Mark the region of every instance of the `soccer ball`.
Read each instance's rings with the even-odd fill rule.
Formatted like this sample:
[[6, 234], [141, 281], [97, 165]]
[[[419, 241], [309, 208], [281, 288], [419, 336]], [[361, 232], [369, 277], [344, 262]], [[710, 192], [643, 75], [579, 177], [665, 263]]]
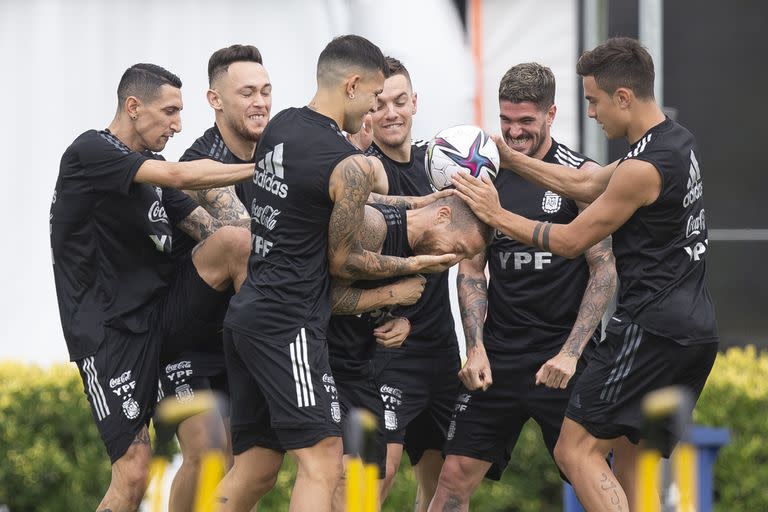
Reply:
[[441, 131], [430, 141], [425, 158], [425, 167], [429, 181], [436, 190], [441, 190], [451, 185], [451, 177], [461, 171], [467, 172], [477, 178], [485, 175], [494, 180], [498, 172], [500, 160], [498, 150], [493, 140], [478, 127], [470, 125], [459, 125]]

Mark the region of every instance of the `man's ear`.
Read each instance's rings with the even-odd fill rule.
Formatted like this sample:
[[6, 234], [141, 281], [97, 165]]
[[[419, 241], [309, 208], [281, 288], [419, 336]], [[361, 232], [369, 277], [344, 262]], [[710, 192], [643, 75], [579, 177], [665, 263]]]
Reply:
[[436, 218], [436, 224], [443, 224], [450, 223], [452, 219], [452, 215], [451, 206], [443, 206], [437, 207]]
[[209, 104], [213, 109], [217, 111], [222, 110], [222, 104], [221, 97], [217, 91], [213, 89], [209, 89], [207, 92], [207, 99]]
[[362, 77], [358, 74], [354, 74], [347, 77], [345, 81], [345, 90], [346, 94], [349, 99], [354, 99], [356, 90], [359, 85]]

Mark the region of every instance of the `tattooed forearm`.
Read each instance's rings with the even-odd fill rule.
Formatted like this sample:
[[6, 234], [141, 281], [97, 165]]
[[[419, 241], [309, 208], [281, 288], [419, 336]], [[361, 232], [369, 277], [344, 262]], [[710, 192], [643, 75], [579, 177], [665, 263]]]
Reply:
[[234, 186], [194, 191], [189, 194], [215, 218], [227, 224], [231, 221], [242, 219], [248, 219], [249, 215], [247, 210], [238, 197]]
[[483, 329], [487, 308], [487, 283], [484, 273], [476, 274], [469, 274], [460, 271], [457, 276], [457, 291], [459, 300], [462, 323], [465, 335], [467, 349], [474, 347], [482, 338]]
[[363, 290], [335, 284], [332, 284], [331, 291], [331, 309], [333, 314], [338, 315], [342, 315], [357, 314], [357, 309]]
[[590, 277], [585, 290], [577, 317], [570, 334], [563, 347], [562, 351], [575, 357], [580, 356], [602, 317], [608, 304], [615, 293], [617, 281], [614, 257], [611, 248], [611, 237], [608, 237], [589, 249], [585, 254], [590, 271]]
[[404, 196], [392, 196], [379, 194], [375, 193], [371, 193], [369, 196], [368, 203], [372, 203], [383, 204], [410, 209], [412, 208], [412, 198]]
[[178, 225], [179, 228], [197, 241], [201, 241], [207, 238], [220, 227], [224, 224], [213, 217], [201, 207], [197, 207], [184, 219]]
[[330, 188], [335, 191], [334, 206], [329, 223], [329, 235], [328, 254], [332, 273], [337, 277], [349, 280], [370, 279], [412, 273], [414, 265], [410, 259], [381, 255], [366, 249], [359, 239], [364, 221], [365, 204], [373, 184], [371, 161], [364, 157], [354, 157], [343, 161], [332, 174]]

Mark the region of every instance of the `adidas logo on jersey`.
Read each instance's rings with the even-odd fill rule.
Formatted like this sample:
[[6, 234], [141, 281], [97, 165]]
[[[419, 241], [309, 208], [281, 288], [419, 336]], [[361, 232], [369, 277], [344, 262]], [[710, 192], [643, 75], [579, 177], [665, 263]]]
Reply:
[[688, 192], [685, 196], [683, 202], [683, 206], [687, 208], [702, 196], [703, 192], [703, 185], [701, 179], [701, 174], [698, 162], [692, 149], [690, 155], [689, 177], [687, 183]]
[[281, 198], [287, 197], [288, 191], [288, 185], [281, 182], [284, 178], [283, 151], [284, 144], [280, 143], [270, 151], [257, 163], [253, 178], [253, 183], [259, 187]]

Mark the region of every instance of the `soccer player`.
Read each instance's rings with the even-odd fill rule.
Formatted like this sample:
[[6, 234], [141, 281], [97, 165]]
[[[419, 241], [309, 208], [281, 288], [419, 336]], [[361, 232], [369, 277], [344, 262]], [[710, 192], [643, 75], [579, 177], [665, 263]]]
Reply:
[[[631, 38], [613, 38], [580, 56], [576, 69], [582, 78], [589, 116], [596, 119], [609, 138], [625, 138], [630, 144], [628, 155], [606, 167], [579, 171], [533, 159], [497, 140], [504, 166], [558, 193], [592, 204], [570, 223], [542, 223], [504, 210], [491, 183], [457, 178], [458, 192], [481, 218], [514, 239], [571, 258], [612, 233], [620, 285], [617, 310], [606, 327], [607, 337], [594, 352], [583, 374], [575, 384], [555, 451], [557, 463], [573, 485], [582, 504], [591, 511], [632, 509], [634, 498], [634, 470], [641, 434], [641, 401], [648, 392], [670, 385], [682, 385], [698, 398], [715, 359], [718, 339], [713, 303], [705, 281], [707, 240], [700, 158], [695, 138], [687, 129], [665, 116], [653, 96], [654, 70], [652, 58], [640, 43]], [[671, 431], [663, 456], [668, 456], [677, 441]], [[615, 477], [604, 459], [610, 450], [614, 452]]]
[[[412, 307], [398, 310], [411, 321], [412, 330], [406, 343], [398, 349], [379, 348], [375, 354], [376, 377], [385, 409], [385, 434], [387, 442], [387, 470], [382, 492], [384, 498], [392, 486], [405, 448], [409, 457], [419, 484], [417, 510], [425, 510], [435, 490], [443, 459], [441, 453], [459, 386], [458, 372], [460, 368], [459, 351], [449, 297], [447, 273], [429, 275], [422, 299]], [[413, 117], [417, 110], [417, 99], [408, 70], [398, 59], [386, 57], [390, 75], [386, 80], [372, 116], [374, 142], [369, 151], [380, 158], [385, 170], [383, 191], [390, 195], [426, 196], [432, 192], [424, 166], [426, 144], [412, 141]]]
[[[195, 317], [205, 318], [227, 296], [225, 292], [233, 284], [238, 288], [245, 276], [249, 237], [246, 229], [222, 226], [203, 209], [176, 188], [203, 189], [226, 186], [250, 177], [253, 165], [227, 165], [209, 160], [180, 163], [166, 162], [152, 152], [163, 150], [169, 138], [181, 130], [181, 80], [164, 68], [151, 64], [136, 64], [124, 72], [117, 89], [118, 102], [115, 116], [107, 129], [87, 131], [76, 138], [63, 154], [50, 213], [50, 226], [54, 275], [62, 325], [71, 360], [77, 363], [99, 432], [112, 462], [112, 481], [97, 510], [126, 511], [137, 509], [146, 487], [150, 455], [148, 428], [158, 391], [158, 358], [162, 340], [171, 336]], [[185, 261], [175, 265], [170, 257], [174, 224], [202, 243]]]
[[[340, 287], [334, 294], [334, 315], [329, 323], [328, 338], [330, 364], [343, 414], [354, 407], [369, 409], [379, 420], [378, 452], [381, 478], [385, 476], [387, 447], [384, 436], [385, 412], [372, 361], [377, 344], [396, 351], [411, 330], [408, 315], [409, 308], [392, 308], [387, 305], [383, 308], [373, 304], [362, 305], [360, 289], [345, 289]], [[448, 196], [422, 208], [410, 210], [400, 207], [378, 204], [367, 206], [364, 227], [360, 241], [366, 249], [394, 256], [408, 256], [414, 254], [455, 254], [463, 258], [470, 258], [484, 250], [493, 232], [477, 219], [468, 207], [458, 197]], [[386, 281], [358, 281], [352, 285], [358, 288], [379, 286], [379, 289], [387, 288]], [[420, 292], [410, 300], [397, 303], [406, 306], [414, 304], [421, 296], [425, 279], [417, 276], [420, 286]]]
[[[600, 330], [596, 328], [615, 290], [616, 272], [609, 239], [600, 242], [575, 259], [568, 259], [532, 248], [498, 232], [487, 252], [460, 264], [457, 285], [467, 345], [468, 360], [463, 373], [467, 389], [458, 398], [445, 451], [447, 455], [433, 507], [439, 510], [448, 503], [458, 505], [457, 510], [467, 510], [470, 498], [485, 476], [499, 480], [524, 425], [532, 417], [538, 424], [549, 452], [553, 453], [573, 385], [584, 365], [581, 355], [590, 342], [599, 343]], [[523, 63], [509, 69], [499, 83], [499, 103], [501, 131], [507, 143], [530, 157], [583, 170], [598, 167], [596, 163], [553, 139], [550, 131], [556, 115], [555, 77], [549, 68], [536, 63]], [[528, 183], [512, 172], [501, 171], [495, 183], [501, 202], [507, 210], [526, 214], [543, 222], [571, 222], [583, 206], [539, 186]], [[485, 265], [489, 266], [490, 284], [486, 282]]]
[[353, 133], [361, 128], [364, 115], [372, 108], [385, 80], [386, 66], [380, 49], [362, 37], [351, 35], [334, 38], [319, 55], [317, 71], [318, 89], [308, 107], [286, 109], [272, 119], [262, 135], [256, 154], [256, 170], [246, 192], [246, 205], [270, 215], [254, 215], [248, 277], [241, 291], [233, 297], [225, 321], [224, 347], [232, 401], [232, 430], [234, 463], [217, 490], [221, 510], [248, 510], [274, 484], [285, 451], [292, 451], [298, 462], [298, 472], [291, 498], [291, 510], [329, 510], [342, 465], [339, 418], [333, 415], [333, 396], [323, 385], [323, 376], [332, 376], [328, 363], [326, 332], [331, 311], [329, 297], [330, 277], [355, 280], [444, 270], [456, 261], [456, 255], [433, 256], [421, 255], [405, 258], [379, 255], [361, 247], [358, 237], [378, 160], [365, 157], [345, 137], [341, 130]]
[[[181, 156], [181, 162], [208, 158], [225, 163], [253, 163], [256, 145], [269, 119], [272, 101], [270, 80], [258, 48], [248, 45], [233, 45], [214, 52], [209, 59], [208, 68], [209, 87], [207, 99], [215, 114], [215, 123]], [[161, 390], [166, 397], [183, 403], [193, 398], [196, 392], [212, 390], [224, 395], [228, 394], [221, 336], [222, 324], [228, 301], [222, 303], [213, 322], [192, 321], [172, 339], [166, 340], [166, 347], [161, 356]], [[182, 455], [182, 462], [171, 485], [169, 508], [172, 512], [192, 510], [202, 457], [210, 449], [224, 447], [227, 455], [227, 465], [231, 466], [231, 439], [229, 433], [229, 413], [227, 408], [220, 413], [199, 414], [182, 421], [176, 428]], [[228, 187], [188, 191], [189, 195], [215, 218], [223, 222], [239, 219], [250, 223], [250, 215], [235, 192], [243, 187], [240, 183]], [[173, 254], [175, 258], [185, 259], [197, 242], [182, 232], [174, 232]]]

